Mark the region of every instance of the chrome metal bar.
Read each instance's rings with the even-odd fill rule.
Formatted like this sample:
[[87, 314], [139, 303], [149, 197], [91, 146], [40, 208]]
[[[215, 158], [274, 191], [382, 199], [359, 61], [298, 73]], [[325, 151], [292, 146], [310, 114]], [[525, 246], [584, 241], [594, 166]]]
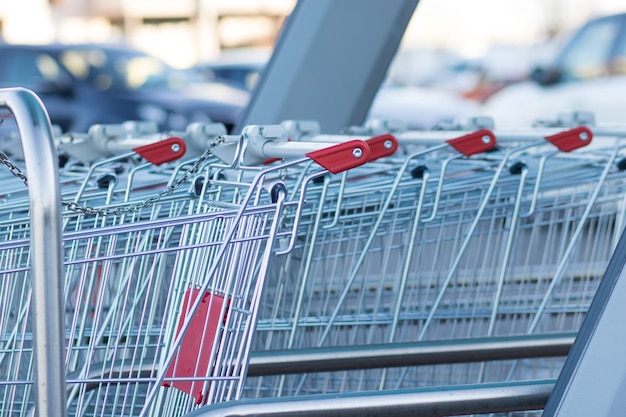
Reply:
[[[421, 342], [365, 345], [359, 346], [284, 350], [253, 352], [250, 357], [247, 377], [313, 372], [324, 372], [404, 366], [412, 366], [530, 358], [566, 356], [576, 337], [574, 333], [548, 335], [532, 335]], [[144, 360], [141, 366], [126, 363], [110, 364], [91, 364], [88, 375], [68, 374], [68, 380], [76, 383], [87, 384], [87, 390], [95, 388], [101, 383], [101, 376], [104, 368], [108, 378], [154, 378], [156, 374], [152, 360]]]
[[512, 383], [478, 384], [463, 386], [439, 387], [432, 388], [323, 395], [233, 401], [198, 409], [186, 415], [186, 417], [219, 417], [236, 416], [241, 417], [252, 416], [259, 417], [270, 416], [293, 417], [354, 417], [358, 416], [413, 417], [436, 417], [533, 410], [542, 409], [554, 386], [554, 380], [543, 380]]
[[58, 161], [49, 117], [40, 99], [31, 91], [21, 88], [0, 89], [0, 107], [8, 108], [15, 118], [21, 139], [28, 176], [30, 206], [32, 267], [31, 271], [35, 369], [36, 373], [36, 403], [37, 414], [41, 417], [60, 417], [66, 415], [65, 402], [64, 328], [62, 294], [62, 271], [61, 206]]
[[256, 352], [251, 355], [247, 376], [251, 377], [295, 373], [341, 371], [345, 370], [458, 363], [542, 357], [567, 356], [576, 334], [567, 334], [483, 338], [405, 343], [380, 344], [356, 346]]

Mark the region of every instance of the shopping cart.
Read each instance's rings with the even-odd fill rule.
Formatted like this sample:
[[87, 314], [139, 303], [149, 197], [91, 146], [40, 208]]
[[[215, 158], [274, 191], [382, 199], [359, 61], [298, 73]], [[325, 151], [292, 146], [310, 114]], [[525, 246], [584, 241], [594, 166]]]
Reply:
[[[439, 222], [437, 244], [452, 251], [448, 258], [432, 251], [416, 260], [427, 261], [433, 269], [419, 270], [393, 292], [405, 291], [395, 340], [429, 340], [423, 348], [436, 350], [437, 342], [450, 349], [463, 348], [466, 335], [484, 334], [496, 344], [504, 342], [500, 335], [527, 334], [526, 339], [539, 341], [567, 329], [578, 330], [624, 225], [624, 127], [593, 127], [593, 133], [600, 143], [589, 150], [567, 153], [548, 151], [542, 146], [530, 147], [520, 153], [514, 153], [499, 175], [487, 163], [480, 170], [491, 175], [480, 176], [470, 169], [454, 172], [461, 175], [444, 176], [438, 161], [428, 160], [411, 171], [421, 178], [412, 192], [418, 195], [431, 179], [436, 185], [414, 218], [421, 221], [416, 239], [405, 239], [414, 246], [414, 254], [429, 244], [422, 232], [432, 222]], [[502, 413], [506, 415], [529, 415], [523, 412], [505, 413], [512, 410], [540, 410], [545, 403], [556, 380], [536, 379], [558, 374], [562, 361], [544, 360], [536, 361], [521, 360], [468, 366], [448, 365], [436, 368], [371, 370], [376, 364], [354, 373], [353, 363], [333, 366], [343, 372], [275, 380], [248, 381], [248, 396], [267, 396], [271, 398], [233, 403], [196, 412], [193, 416], [300, 414], [356, 416], [367, 412], [373, 415], [464, 415], [470, 413]], [[351, 349], [362, 354], [367, 346], [354, 347], [350, 338], [360, 331], [381, 341], [393, 331], [392, 311], [396, 304], [373, 303], [367, 300], [366, 289], [356, 278], [352, 290], [341, 301], [352, 300], [353, 304], [340, 307], [335, 328], [327, 324], [334, 305], [323, 305], [324, 300], [338, 300], [330, 285], [337, 277], [315, 273], [315, 265], [324, 264], [327, 255], [310, 260], [307, 255], [332, 242], [322, 240], [324, 222], [334, 217], [322, 215], [320, 226], [312, 235], [304, 234], [295, 250], [303, 249], [302, 256], [291, 258], [298, 274], [304, 271], [318, 281], [304, 297], [296, 329], [306, 329], [314, 335], [309, 340], [296, 335], [294, 346], [315, 346], [326, 333], [331, 340], [318, 357], [316, 349], [293, 350], [294, 356], [284, 350], [263, 352], [262, 362], [279, 374], [282, 353], [285, 357], [285, 374], [299, 368], [313, 372], [320, 356], [331, 356], [334, 351], [347, 358]], [[265, 343], [285, 346], [294, 311], [288, 306], [275, 304], [267, 320]], [[348, 216], [370, 230], [375, 223], [366, 221], [365, 211], [352, 206], [353, 210], [339, 211], [341, 217], [327, 229], [349, 225]], [[464, 191], [488, 189], [496, 178], [494, 189], [474, 200], [455, 198], [455, 181]], [[387, 267], [378, 259], [362, 269], [362, 274]], [[301, 394], [326, 391], [329, 395], [274, 398], [278, 395]], [[438, 220], [442, 216], [452, 220], [462, 219], [463, 210], [468, 210], [468, 224]], [[498, 165], [505, 158], [495, 153], [481, 157]], [[318, 247], [307, 252], [307, 238], [315, 237]], [[587, 129], [574, 131], [586, 142], [591, 138]], [[339, 252], [336, 257], [359, 257], [361, 253]], [[544, 129], [531, 129], [522, 134], [543, 135]], [[402, 280], [400, 274], [386, 282], [391, 287]], [[405, 389], [386, 390], [399, 381]], [[390, 348], [413, 346], [392, 341]], [[290, 265], [284, 261], [280, 272], [286, 275]], [[459, 180], [470, 173], [474, 180], [463, 183]], [[385, 344], [375, 344], [375, 348], [384, 354]], [[390, 206], [385, 217], [392, 217], [395, 206]], [[377, 308], [379, 322], [368, 308]], [[431, 270], [439, 275], [438, 280], [427, 274]], [[379, 245], [376, 250], [382, 252], [390, 246]], [[384, 292], [372, 284], [371, 292]], [[339, 244], [326, 254], [336, 254]], [[519, 143], [521, 137], [518, 131], [513, 139]], [[369, 247], [367, 258], [376, 254]], [[458, 233], [447, 233], [447, 225]], [[346, 188], [342, 198], [351, 196]], [[363, 233], [364, 242], [372, 234]], [[289, 286], [285, 278], [282, 292]], [[420, 300], [420, 292], [430, 291]], [[299, 356], [303, 364], [291, 360]], [[343, 343], [342, 350], [332, 346]], [[419, 289], [421, 279], [427, 282]]]
[[[279, 126], [251, 126], [235, 136], [209, 134], [205, 126], [179, 133], [185, 140], [128, 125], [94, 127], [91, 133], [60, 144], [71, 155], [60, 170], [65, 210], [62, 214], [67, 392], [67, 410], [70, 415], [181, 415], [200, 406], [246, 397], [358, 392], [486, 382], [519, 381], [557, 376], [563, 360], [553, 358], [343, 371], [244, 379], [252, 350], [349, 347], [370, 344], [460, 340], [469, 337], [495, 338], [507, 335], [543, 335], [578, 330], [626, 218], [623, 147], [598, 147], [583, 153], [575, 149], [592, 141], [590, 128], [535, 128], [509, 132], [474, 131], [380, 132], [366, 143], [359, 140], [374, 134], [326, 135], [309, 134], [311, 143], [302, 142]], [[4, 157], [11, 185], [0, 206], [0, 297], [0, 415], [33, 414], [34, 344], [30, 311], [30, 217], [23, 165]], [[155, 166], [148, 162], [153, 146], [93, 161], [68, 150], [96, 137], [130, 140], [159, 139], [156, 147], [178, 158], [195, 134], [208, 149], [199, 157]], [[593, 133], [619, 144], [620, 131], [593, 128]], [[127, 144], [106, 151], [126, 151]]]
[[[258, 328], [255, 350], [348, 346], [377, 343], [391, 343], [575, 331], [580, 324], [624, 223], [624, 174], [615, 167], [621, 148], [565, 153], [591, 141], [591, 131], [585, 127], [569, 130], [530, 129], [513, 132], [495, 132], [502, 150], [470, 158], [460, 158], [440, 146], [420, 150], [398, 161], [390, 160], [385, 175], [362, 176], [359, 181], [345, 182], [337, 210], [321, 210], [300, 222], [298, 244], [289, 256], [272, 264], [271, 282]], [[247, 397], [341, 392], [553, 377], [557, 375], [563, 360], [553, 358], [474, 364], [439, 365], [430, 367], [340, 372], [248, 380]], [[449, 136], [454, 132], [411, 132], [395, 134], [402, 148], [411, 135], [421, 139]], [[547, 136], [558, 148], [542, 139]]]
[[[304, 199], [280, 181], [287, 171], [306, 165], [311, 173], [299, 186], [304, 190], [313, 179], [367, 162], [370, 146], [359, 140], [332, 147], [322, 143], [304, 157], [266, 167], [237, 168], [201, 155], [189, 169], [174, 166], [149, 175], [170, 176], [164, 193], [146, 185], [146, 179], [139, 180], [143, 164], [124, 170], [115, 181], [100, 181], [100, 185], [91, 186], [99, 171], [123, 162], [127, 155], [92, 164], [82, 178], [72, 169], [63, 173], [65, 179], [77, 175], [76, 187], [64, 196], [66, 209], [62, 215], [66, 358], [68, 389], [67, 409], [69, 415], [180, 415], [198, 406], [240, 397], [268, 266], [277, 240], [293, 237], [292, 225], [282, 222], [285, 215], [298, 211]], [[1, 415], [27, 415], [33, 412], [33, 345], [30, 315], [30, 251], [29, 247], [30, 215], [16, 196], [0, 223], [3, 239], [0, 243], [2, 313], [0, 317], [0, 404]], [[182, 142], [165, 142], [165, 149], [181, 151]], [[12, 164], [13, 173], [26, 178], [18, 165]]]

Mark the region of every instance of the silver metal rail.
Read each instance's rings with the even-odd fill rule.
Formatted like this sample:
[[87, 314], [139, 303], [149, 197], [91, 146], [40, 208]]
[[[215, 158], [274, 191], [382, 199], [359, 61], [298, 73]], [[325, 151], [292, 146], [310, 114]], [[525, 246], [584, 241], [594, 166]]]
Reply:
[[359, 416], [412, 417], [437, 417], [517, 411], [536, 410], [543, 408], [554, 386], [554, 380], [543, 380], [512, 383], [478, 384], [464, 386], [369, 392], [350, 394], [273, 398], [254, 400], [242, 400], [223, 403], [199, 409], [190, 413], [185, 417], [245, 417], [249, 416], [262, 417], [276, 416], [285, 417], [355, 417]]
[[[418, 342], [368, 345], [345, 347], [282, 350], [255, 352], [251, 354], [247, 375], [249, 377], [277, 375], [312, 372], [326, 372], [406, 366], [413, 366], [530, 358], [566, 356], [575, 339], [575, 333], [548, 335], [532, 335]], [[79, 373], [68, 374], [68, 386], [77, 383], [85, 384], [85, 379], [94, 381], [86, 385], [86, 390], [96, 389], [103, 382], [102, 373], [106, 372], [108, 380], [122, 382], [132, 380], [153, 380], [156, 373], [152, 360], [145, 360], [141, 366], [127, 363], [105, 364], [91, 364], [89, 373], [79, 380]]]
[[518, 336], [508, 337], [474, 338], [470, 339], [384, 344], [340, 347], [254, 352], [251, 357], [248, 372], [248, 377], [313, 372], [324, 372], [406, 366], [413, 366], [486, 361], [544, 357], [567, 356], [576, 334], [566, 334]]
[[37, 414], [42, 417], [61, 417], [65, 415], [65, 405], [64, 324], [62, 312], [62, 271], [61, 208], [58, 161], [49, 117], [40, 99], [31, 91], [21, 88], [0, 89], [0, 108], [8, 108], [15, 118], [21, 139], [28, 176], [31, 228], [31, 249], [32, 265], [31, 269], [34, 351], [36, 378], [36, 402]]

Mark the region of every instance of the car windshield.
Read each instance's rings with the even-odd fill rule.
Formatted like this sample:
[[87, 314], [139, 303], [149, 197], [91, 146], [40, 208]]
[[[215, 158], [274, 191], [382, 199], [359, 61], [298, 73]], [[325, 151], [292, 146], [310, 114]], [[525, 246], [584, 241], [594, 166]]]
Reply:
[[176, 89], [180, 88], [189, 81], [186, 75], [181, 71], [177, 71], [154, 57], [132, 51], [102, 49], [98, 48], [82, 49], [65, 49], [59, 55], [59, 61], [75, 78], [89, 83], [99, 90], [120, 89], [130, 90], [151, 89]]

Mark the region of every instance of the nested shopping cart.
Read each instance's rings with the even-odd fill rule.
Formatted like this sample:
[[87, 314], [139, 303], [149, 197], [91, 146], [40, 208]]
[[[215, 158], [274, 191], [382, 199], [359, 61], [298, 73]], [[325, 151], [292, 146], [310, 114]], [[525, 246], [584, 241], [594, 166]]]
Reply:
[[[158, 144], [104, 159], [75, 162], [90, 135], [60, 145], [70, 157], [60, 170], [65, 210], [62, 214], [64, 308], [68, 415], [182, 415], [196, 407], [246, 397], [269, 397], [322, 393], [341, 393], [556, 377], [563, 361], [555, 358], [360, 370], [245, 379], [249, 356], [253, 351], [384, 344], [392, 346], [408, 342], [445, 342], [479, 336], [494, 339], [510, 335], [547, 335], [578, 330], [626, 218], [623, 150], [614, 134], [593, 128], [595, 136], [609, 135], [612, 145], [581, 152], [576, 149], [592, 141], [589, 128], [458, 132], [398, 132], [362, 141], [363, 136], [312, 136], [313, 144], [290, 140], [280, 126], [249, 126], [236, 137], [193, 130], [208, 148], [200, 157], [174, 162], [189, 144], [190, 132], [180, 132], [183, 139], [160, 134]], [[7, 185], [0, 208], [0, 270], [2, 306], [0, 317], [0, 415], [33, 414], [34, 342], [30, 313], [31, 221], [22, 165], [3, 158]], [[90, 136], [143, 136], [129, 125], [95, 127]], [[144, 162], [155, 157], [160, 166]]]
[[[500, 149], [465, 158], [446, 144], [419, 149], [403, 158], [387, 160], [387, 166], [371, 176], [361, 170], [350, 171], [354, 180], [336, 183], [337, 193], [326, 192], [326, 200], [300, 218], [297, 245], [289, 255], [274, 262], [255, 344], [255, 350], [329, 347], [533, 334], [550, 334], [577, 330], [595, 291], [623, 225], [625, 179], [620, 161], [624, 150], [618, 147], [583, 152], [574, 150], [591, 142], [592, 131], [582, 127], [569, 130], [530, 129], [513, 132], [495, 132]], [[329, 393], [557, 377], [562, 359], [547, 359], [368, 370], [263, 378], [248, 381], [246, 395], [253, 397]], [[395, 134], [402, 147], [413, 136], [420, 139], [453, 136], [453, 132], [411, 132]]]
[[[365, 163], [369, 157], [369, 145], [359, 140], [331, 147], [323, 143], [301, 158], [263, 168], [248, 168], [219, 163], [204, 157], [159, 171], [149, 170], [148, 178], [139, 179], [143, 166], [115, 170], [125, 158], [115, 158], [92, 164], [80, 178], [80, 170], [64, 170], [62, 176], [76, 187], [64, 196], [66, 210], [62, 214], [63, 270], [67, 387], [67, 411], [69, 415], [181, 415], [197, 406], [238, 398], [242, 389], [253, 336], [269, 264], [277, 242], [291, 239], [293, 225], [282, 221], [288, 213], [298, 211], [303, 202], [302, 193], [293, 192], [281, 179], [285, 172], [307, 164], [310, 174], [298, 187], [305, 189], [309, 180]], [[1, 222], [0, 267], [2, 310], [0, 317], [0, 414], [10, 416], [33, 414], [33, 346], [29, 283], [31, 260], [28, 236], [31, 232], [29, 214], [21, 196], [14, 196]], [[176, 156], [185, 143], [175, 140], [156, 144]], [[109, 168], [119, 175], [115, 180], [94, 174]], [[5, 160], [21, 180], [29, 177], [18, 166]], [[166, 187], [161, 193], [152, 183], [156, 175]], [[314, 168], [312, 160], [329, 168]], [[245, 141], [237, 145], [243, 156]], [[137, 151], [144, 155], [148, 148]]]

